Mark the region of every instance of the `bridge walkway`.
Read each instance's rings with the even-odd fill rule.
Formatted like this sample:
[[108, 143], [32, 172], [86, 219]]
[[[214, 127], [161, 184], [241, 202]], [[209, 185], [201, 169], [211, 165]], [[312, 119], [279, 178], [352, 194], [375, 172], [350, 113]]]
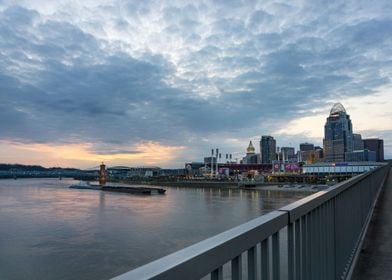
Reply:
[[392, 279], [392, 170], [390, 170], [388, 177], [382, 190], [381, 191], [378, 201], [375, 206], [372, 219], [365, 237], [361, 253], [360, 253], [358, 261], [353, 273], [352, 279], [359, 280]]

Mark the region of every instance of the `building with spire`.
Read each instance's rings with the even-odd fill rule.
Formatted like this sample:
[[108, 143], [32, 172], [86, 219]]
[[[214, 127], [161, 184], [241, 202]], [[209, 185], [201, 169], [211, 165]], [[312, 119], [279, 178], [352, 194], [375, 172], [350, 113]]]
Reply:
[[250, 141], [248, 146], [246, 150], [246, 156], [242, 159], [242, 163], [245, 164], [257, 164], [258, 162], [258, 156], [255, 151], [255, 147], [253, 145], [252, 141]]
[[342, 104], [338, 103], [335, 103], [330, 111], [330, 114], [326, 121], [324, 128], [324, 137], [323, 141], [325, 161], [328, 162], [340, 162], [345, 161], [345, 153], [349, 153], [353, 151], [353, 135], [352, 124], [350, 118]]

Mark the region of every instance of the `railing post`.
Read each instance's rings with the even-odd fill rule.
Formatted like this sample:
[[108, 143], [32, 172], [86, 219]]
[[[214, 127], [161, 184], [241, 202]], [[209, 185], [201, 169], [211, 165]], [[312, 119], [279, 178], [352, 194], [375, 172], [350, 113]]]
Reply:
[[301, 217], [301, 262], [301, 278], [299, 279], [304, 279], [304, 280], [308, 279], [306, 271], [307, 261], [307, 248], [308, 244], [307, 237], [307, 233], [306, 229], [307, 227], [306, 223], [307, 223], [306, 215], [305, 215]]
[[335, 197], [334, 199], [328, 203], [330, 203], [330, 214], [329, 212], [330, 220], [330, 228], [331, 226], [330, 236], [330, 278], [328, 279], [336, 279], [336, 249], [335, 228], [335, 221], [336, 223], [335, 214]]
[[295, 279], [294, 269], [295, 261], [294, 241], [294, 223], [289, 222], [288, 227], [287, 233], [288, 247], [288, 279], [291, 280]]
[[247, 257], [248, 257], [247, 261], [248, 265], [248, 279], [251, 280], [255, 280], [257, 275], [257, 254], [256, 245], [248, 250]]
[[243, 256], [239, 255], [232, 260], [231, 264], [232, 276], [232, 280], [241, 280], [242, 278], [242, 257]]
[[295, 222], [295, 278], [296, 280], [300, 280], [301, 278], [301, 244], [300, 225], [300, 218], [298, 218]]
[[314, 266], [315, 274], [315, 279], [321, 279], [321, 277], [322, 277], [320, 272], [321, 268], [321, 242], [320, 220], [320, 213], [322, 205], [316, 209], [314, 214], [315, 216], [315, 222], [314, 229], [315, 234], [314, 238], [315, 244], [315, 257], [314, 255], [315, 261], [315, 268]]
[[320, 274], [321, 272], [322, 279], [328, 279], [327, 276], [327, 258], [328, 254], [327, 250], [328, 244], [328, 240], [327, 236], [328, 232], [328, 227], [327, 222], [328, 224], [327, 217], [327, 203], [324, 203], [321, 210], [321, 215], [320, 228], [321, 234], [320, 239], [322, 244], [321, 247], [321, 256], [322, 256], [320, 261], [321, 263], [321, 269]]
[[332, 216], [332, 212], [331, 201], [328, 201], [326, 204], [326, 241], [327, 239], [326, 246], [327, 247], [326, 254], [326, 269], [327, 279], [333, 279], [332, 266], [333, 257], [332, 252], [332, 248], [333, 244], [332, 239]]
[[275, 280], [279, 280], [280, 278], [280, 255], [279, 236], [279, 232], [277, 232], [272, 235], [272, 259], [273, 275], [273, 279]]
[[270, 275], [270, 271], [269, 254], [268, 238], [266, 239], [264, 239], [261, 243], [261, 275], [263, 280], [265, 279], [269, 279]]
[[211, 273], [211, 280], [223, 280], [223, 271], [222, 266], [216, 269], [212, 272]]
[[311, 217], [311, 213], [308, 213], [306, 216], [307, 221], [306, 224], [306, 233], [307, 239], [306, 244], [307, 242], [306, 252], [307, 256], [306, 261], [306, 274], [307, 279], [309, 279], [313, 280], [311, 277], [311, 270], [312, 254], [311, 256], [312, 245], [311, 226], [312, 226]]
[[315, 239], [316, 237], [316, 222], [315, 211], [317, 210], [313, 210], [309, 215], [310, 215], [310, 225], [309, 223], [310, 229], [310, 236], [309, 238], [311, 243], [310, 246], [310, 256], [309, 254], [310, 262], [309, 270], [310, 272], [310, 279], [316, 279], [315, 271], [316, 265], [316, 253], [317, 247], [316, 249], [317, 244]]
[[338, 237], [337, 234], [337, 222], [338, 224], [336, 210], [338, 197], [334, 197], [333, 200], [333, 211], [332, 215], [333, 219], [333, 266], [334, 278], [332, 279], [338, 279], [339, 277], [338, 272], [338, 268], [337, 270], [338, 265], [337, 265], [340, 252], [338, 250], [337, 242], [336, 242]]

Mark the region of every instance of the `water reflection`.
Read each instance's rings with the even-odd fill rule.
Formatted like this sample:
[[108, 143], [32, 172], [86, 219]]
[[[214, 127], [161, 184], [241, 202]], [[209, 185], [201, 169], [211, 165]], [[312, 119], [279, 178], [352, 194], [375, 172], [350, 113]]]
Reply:
[[172, 188], [167, 188], [166, 195], [145, 196], [72, 189], [66, 188], [74, 181], [49, 179], [28, 179], [24, 180], [0, 180], [0, 222], [2, 229], [0, 236], [0, 279], [75, 279], [75, 274], [77, 279], [107, 279], [218, 233], [303, 197], [303, 194], [265, 191], [261, 192], [251, 190]]

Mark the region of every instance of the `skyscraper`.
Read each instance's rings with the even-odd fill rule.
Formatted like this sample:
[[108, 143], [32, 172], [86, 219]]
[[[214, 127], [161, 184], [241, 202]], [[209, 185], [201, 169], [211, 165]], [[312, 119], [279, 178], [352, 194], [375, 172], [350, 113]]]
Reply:
[[324, 132], [325, 136], [323, 141], [324, 147], [325, 162], [340, 162], [345, 160], [345, 152], [353, 152], [353, 141], [352, 124], [349, 116], [343, 106], [339, 103], [335, 103], [332, 108], [328, 117], [324, 128]]
[[375, 152], [376, 154], [376, 161], [383, 161], [384, 159], [384, 148], [383, 141], [382, 139], [374, 138], [370, 138], [368, 139], [363, 139], [364, 147], [364, 148]]
[[299, 161], [309, 163], [313, 163], [314, 161], [314, 144], [309, 143], [305, 142], [307, 143], [300, 143], [299, 160]]
[[308, 143], [300, 143], [300, 151], [310, 151], [314, 150], [314, 144]]
[[261, 163], [264, 164], [268, 163], [272, 163], [272, 161], [276, 159], [276, 140], [271, 136], [262, 136], [261, 139], [260, 143]]
[[364, 148], [364, 144], [362, 140], [361, 134], [359, 134], [353, 133], [353, 150], [356, 151], [363, 150]]

